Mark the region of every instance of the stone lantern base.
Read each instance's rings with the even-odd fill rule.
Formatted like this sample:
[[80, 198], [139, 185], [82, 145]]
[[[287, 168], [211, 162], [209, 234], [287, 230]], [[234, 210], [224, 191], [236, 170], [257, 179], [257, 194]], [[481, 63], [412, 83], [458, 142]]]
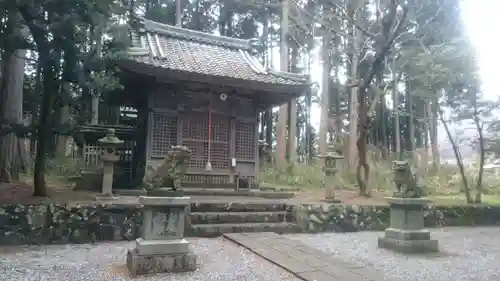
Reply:
[[378, 247], [387, 249], [403, 253], [415, 253], [438, 252], [439, 249], [437, 240], [430, 240], [430, 232], [424, 228], [424, 215], [423, 211], [424, 207], [429, 201], [425, 198], [395, 198], [391, 197], [386, 199], [390, 205], [390, 227], [385, 230], [385, 236], [378, 239]]

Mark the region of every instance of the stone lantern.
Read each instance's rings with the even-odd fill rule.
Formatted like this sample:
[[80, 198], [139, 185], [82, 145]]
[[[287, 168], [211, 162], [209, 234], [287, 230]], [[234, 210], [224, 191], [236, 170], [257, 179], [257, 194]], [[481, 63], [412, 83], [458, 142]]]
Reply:
[[259, 140], [258, 146], [259, 148], [259, 154], [260, 164], [261, 166], [268, 162], [269, 162], [269, 144], [267, 143], [263, 140]]
[[338, 171], [338, 167], [337, 165], [338, 161], [344, 158], [343, 156], [338, 154], [333, 146], [329, 146], [328, 152], [320, 156], [323, 160], [323, 165], [324, 165], [323, 169], [325, 177], [324, 176], [325, 188], [325, 201], [331, 203], [339, 203], [340, 200], [335, 199], [335, 188], [336, 190], [335, 176]]
[[119, 160], [118, 149], [122, 146], [124, 142], [116, 137], [114, 129], [107, 129], [107, 135], [97, 141], [98, 144], [101, 148], [101, 153], [100, 158], [103, 164], [103, 176], [102, 183], [101, 194], [97, 196], [97, 199], [114, 199], [112, 192], [113, 179], [114, 169], [114, 163]]

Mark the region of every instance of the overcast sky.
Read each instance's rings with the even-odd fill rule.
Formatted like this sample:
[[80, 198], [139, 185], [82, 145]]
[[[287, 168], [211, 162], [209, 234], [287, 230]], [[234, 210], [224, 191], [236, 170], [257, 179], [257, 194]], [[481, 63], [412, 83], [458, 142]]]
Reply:
[[[497, 15], [500, 10], [500, 0], [462, 0], [462, 19], [466, 26], [467, 32], [470, 37], [479, 57], [478, 61], [483, 88], [484, 97], [492, 100], [496, 100], [500, 93], [498, 83], [498, 73], [497, 69], [500, 64], [500, 56], [497, 55], [497, 51], [500, 41], [496, 36], [500, 27], [500, 17]], [[311, 76], [313, 81], [321, 84], [322, 67], [319, 58], [319, 46], [317, 46], [311, 69]], [[441, 144], [440, 149], [447, 150], [450, 148], [446, 134], [442, 125], [439, 123], [438, 133], [439, 143]], [[319, 130], [320, 112], [319, 105], [313, 104], [311, 116], [313, 126]], [[277, 47], [273, 53], [273, 66], [279, 69], [279, 50]], [[455, 128], [451, 130], [463, 132], [463, 128]], [[469, 154], [464, 151], [464, 154]]]

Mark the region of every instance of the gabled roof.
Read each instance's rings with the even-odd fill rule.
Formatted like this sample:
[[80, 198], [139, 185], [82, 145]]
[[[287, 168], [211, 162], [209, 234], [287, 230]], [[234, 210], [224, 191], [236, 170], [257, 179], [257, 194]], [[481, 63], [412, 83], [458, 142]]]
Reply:
[[265, 67], [251, 55], [253, 47], [251, 40], [244, 40], [214, 35], [163, 24], [136, 17], [136, 23], [131, 32], [132, 43], [127, 53], [129, 57], [140, 63], [152, 66], [180, 72], [236, 79], [274, 85], [304, 86], [309, 84], [308, 76], [299, 74], [278, 71]]

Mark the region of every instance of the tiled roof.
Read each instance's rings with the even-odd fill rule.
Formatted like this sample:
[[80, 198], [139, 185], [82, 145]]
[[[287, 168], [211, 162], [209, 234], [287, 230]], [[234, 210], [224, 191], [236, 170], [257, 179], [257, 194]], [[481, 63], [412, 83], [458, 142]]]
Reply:
[[132, 44], [128, 51], [129, 56], [138, 62], [172, 70], [220, 77], [224, 77], [273, 84], [298, 85], [308, 84], [308, 78], [304, 75], [277, 71], [263, 66], [251, 55], [252, 45], [251, 40], [244, 40], [214, 35], [163, 24], [139, 18], [138, 24], [132, 31]]

